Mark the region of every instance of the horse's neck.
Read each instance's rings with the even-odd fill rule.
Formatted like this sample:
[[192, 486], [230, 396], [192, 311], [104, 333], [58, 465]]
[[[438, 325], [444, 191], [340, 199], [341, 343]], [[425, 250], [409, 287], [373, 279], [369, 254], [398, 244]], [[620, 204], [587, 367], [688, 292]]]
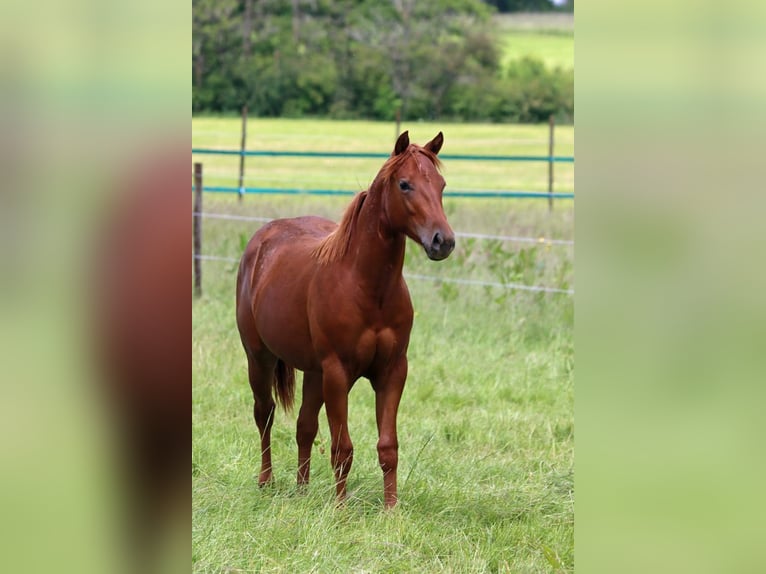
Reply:
[[393, 280], [398, 283], [402, 273], [406, 240], [405, 235], [392, 231], [384, 214], [383, 198], [380, 193], [371, 189], [365, 202], [361, 209], [355, 231], [357, 235], [354, 240], [357, 247], [352, 250], [353, 266], [360, 280], [372, 288], [386, 290]]

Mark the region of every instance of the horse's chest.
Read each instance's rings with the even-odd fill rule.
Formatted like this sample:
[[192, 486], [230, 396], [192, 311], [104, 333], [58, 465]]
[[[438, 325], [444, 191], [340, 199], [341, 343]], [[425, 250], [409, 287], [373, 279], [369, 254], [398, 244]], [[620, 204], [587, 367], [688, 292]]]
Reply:
[[356, 358], [360, 368], [364, 373], [377, 371], [389, 364], [401, 351], [401, 342], [393, 328], [383, 328], [378, 330], [370, 329], [366, 330], [360, 339], [357, 348]]

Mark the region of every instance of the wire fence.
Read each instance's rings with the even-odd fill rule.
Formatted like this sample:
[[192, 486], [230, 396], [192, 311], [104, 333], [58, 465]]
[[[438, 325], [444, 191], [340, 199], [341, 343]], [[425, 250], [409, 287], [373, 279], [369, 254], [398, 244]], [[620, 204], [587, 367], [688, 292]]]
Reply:
[[[324, 133], [281, 133], [277, 134], [269, 133], [260, 133], [259, 141], [275, 140], [281, 142], [287, 140], [293, 140], [304, 142], [312, 140], [324, 143], [331, 142], [347, 143], [350, 138], [346, 135], [335, 135]], [[547, 145], [550, 140], [543, 138], [527, 138], [515, 136], [511, 139], [504, 137], [488, 137], [482, 138], [483, 142], [506, 146], [527, 147], [533, 145]], [[242, 135], [240, 130], [202, 129], [196, 128], [192, 131], [194, 136], [214, 136], [227, 138], [233, 140]], [[557, 133], [556, 140], [558, 144], [568, 146], [574, 145], [573, 137], [564, 137]]]
[[[192, 148], [192, 155], [205, 155], [238, 157], [240, 161], [239, 175], [235, 177], [225, 174], [218, 174], [214, 177], [219, 180], [238, 181], [238, 186], [224, 185], [204, 186], [203, 192], [237, 194], [241, 197], [247, 194], [325, 195], [351, 196], [357, 192], [347, 189], [329, 188], [277, 187], [266, 185], [255, 186], [246, 184], [246, 179], [253, 180], [252, 176], [246, 178], [244, 163], [245, 157], [292, 158], [356, 159], [388, 159], [389, 153], [366, 151], [306, 151], [284, 150], [249, 150], [245, 148], [246, 134], [243, 121], [242, 143], [240, 149], [206, 148]], [[509, 162], [548, 163], [548, 191], [492, 189], [461, 189], [445, 192], [445, 197], [468, 198], [507, 198], [548, 199], [551, 210], [555, 199], [574, 199], [574, 192], [553, 192], [555, 163], [574, 164], [574, 156], [562, 155], [553, 155], [553, 133], [551, 124], [549, 153], [544, 155], [440, 154], [442, 160], [500, 163]], [[262, 181], [280, 180], [279, 176], [258, 178]]]
[[[325, 188], [273, 187], [272, 181], [280, 186], [279, 174], [245, 178], [245, 157], [278, 158], [380, 159], [390, 158], [389, 153], [365, 151], [324, 151], [246, 150], [246, 110], [243, 109], [243, 119], [240, 149], [192, 148], [192, 154], [200, 156], [231, 156], [239, 158], [239, 174], [236, 178], [231, 172], [214, 174], [214, 178], [219, 181], [237, 181], [238, 185], [202, 185], [201, 164], [195, 164], [194, 185], [195, 197], [199, 197], [199, 202], [195, 202], [193, 214], [196, 226], [204, 218], [235, 221], [269, 222], [273, 218], [225, 213], [204, 212], [201, 208], [201, 192], [221, 194], [237, 194], [240, 199], [248, 194], [324, 196], [354, 196], [357, 192], [349, 189]], [[495, 165], [504, 162], [521, 162], [548, 163], [548, 191], [511, 190], [505, 189], [463, 189], [445, 191], [444, 198], [505, 198], [548, 199], [549, 211], [553, 208], [554, 199], [574, 199], [574, 192], [554, 192], [554, 164], [574, 164], [574, 157], [567, 155], [555, 155], [553, 149], [553, 122], [551, 119], [548, 143], [548, 154], [528, 155], [440, 154], [441, 159], [452, 161], [488, 162]], [[411, 279], [455, 284], [510, 289], [524, 291], [574, 295], [573, 289], [464, 278], [448, 278], [409, 273], [404, 276]], [[457, 231], [456, 236], [470, 239], [519, 243], [543, 246], [574, 246], [573, 240], [542, 237], [518, 236]], [[200, 261], [238, 262], [238, 258], [201, 253], [201, 249], [196, 249], [193, 258], [197, 270]], [[333, 184], [338, 185], [337, 173], [332, 178]], [[319, 178], [312, 178], [314, 186]], [[262, 185], [250, 185], [256, 181]]]
[[[455, 231], [455, 235], [458, 237], [525, 243], [544, 245], [566, 245], [573, 246], [575, 241], [569, 240], [547, 238], [543, 236], [537, 237], [531, 237], [500, 235]], [[193, 212], [192, 216], [198, 216], [211, 219], [261, 222], [266, 223], [274, 220], [274, 218], [241, 215], [235, 214], [204, 212]]]
[[[285, 157], [332, 158], [374, 158], [387, 159], [391, 154], [376, 152], [343, 152], [309, 151], [259, 150], [236, 150], [201, 148], [192, 148], [192, 154], [205, 155], [219, 155]], [[440, 154], [440, 159], [447, 160], [470, 161], [498, 161], [503, 162], [507, 161], [569, 163], [574, 163], [574, 156], [519, 155], [486, 155], [464, 154]]]
[[[441, 277], [410, 273], [405, 273], [405, 278], [416, 280], [429, 281], [441, 283], [499, 288], [513, 290], [544, 293], [574, 295], [574, 289], [535, 285], [531, 285], [475, 279]], [[455, 236], [471, 239], [521, 243], [536, 246], [555, 246], [574, 247], [574, 240], [550, 238], [542, 236], [537, 237], [479, 233], [456, 231]], [[199, 233], [199, 222], [204, 218], [228, 221], [269, 223], [275, 218], [257, 216], [199, 211], [195, 209], [192, 214], [195, 224], [195, 238]], [[233, 257], [200, 253], [202, 249], [195, 244], [196, 251], [193, 255], [193, 260], [195, 264], [195, 277], [201, 273], [198, 262], [207, 261], [237, 263], [240, 259]], [[201, 284], [196, 282], [197, 292], [201, 294]]]
[[[217, 188], [206, 186], [203, 191], [218, 193], [243, 193], [249, 189], [271, 189], [276, 193], [280, 191], [318, 188], [327, 189], [332, 188], [344, 195], [352, 195], [365, 187], [358, 174], [349, 172], [339, 173], [335, 170], [288, 172], [277, 171], [270, 169], [253, 173], [244, 173], [242, 177], [231, 171], [212, 169], [210, 179], [214, 180]], [[490, 189], [486, 187], [477, 187], [476, 174], [449, 173], [449, 186], [444, 192], [445, 197], [453, 196], [480, 197], [483, 192], [491, 192], [496, 198], [498, 193], [508, 193], [509, 189]], [[550, 192], [554, 199], [574, 199], [573, 191]], [[548, 197], [549, 193], [540, 190], [512, 189], [509, 192], [519, 194], [532, 192], [538, 196]], [[517, 187], [510, 183], [509, 188]], [[454, 190], [460, 195], [455, 195]]]
[[[501, 288], [534, 292], [557, 293], [574, 295], [574, 289], [563, 289], [551, 287], [528, 285], [513, 283], [504, 283], [491, 281], [457, 278], [449, 278], [409, 273], [405, 272], [403, 275], [407, 279], [431, 281], [439, 283], [444, 283]], [[194, 255], [193, 259], [199, 260], [238, 263], [240, 259], [231, 257], [201, 254], [199, 255]]]
[[[329, 189], [312, 189], [273, 187], [242, 187], [220, 186], [204, 186], [202, 191], [212, 193], [226, 193], [243, 195], [250, 194], [287, 195], [332, 196], [354, 196], [357, 192], [349, 190]], [[471, 191], [450, 191], [443, 194], [445, 198], [516, 198], [567, 199], [574, 199], [574, 193], [560, 192], [551, 193], [547, 192], [525, 191], [483, 190], [473, 190]]]
[[[449, 278], [410, 273], [405, 273], [405, 278], [451, 284], [492, 287], [533, 292], [554, 293], [574, 295], [574, 290], [554, 287], [508, 283], [476, 279], [454, 278]], [[455, 236], [483, 240], [492, 240], [523, 243], [546, 246], [556, 245], [569, 246], [574, 246], [574, 240], [554, 239], [543, 237], [534, 237], [499, 235], [456, 231]], [[203, 218], [233, 221], [267, 223], [274, 220], [274, 218], [224, 213], [193, 211], [192, 215], [198, 220]], [[202, 261], [212, 261], [234, 263], [238, 263], [239, 259], [234, 257], [204, 254], [193, 255], [193, 260]]]

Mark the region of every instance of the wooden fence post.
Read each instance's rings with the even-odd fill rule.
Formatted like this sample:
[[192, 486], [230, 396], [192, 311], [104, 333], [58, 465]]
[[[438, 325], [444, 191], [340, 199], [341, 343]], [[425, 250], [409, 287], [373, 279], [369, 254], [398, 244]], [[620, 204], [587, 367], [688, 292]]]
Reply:
[[554, 117], [552, 114], [549, 118], [549, 153], [548, 186], [549, 198], [548, 196], [549, 211], [552, 211], [553, 207], [553, 195], [554, 169], [554, 163], [553, 159], [554, 153]]
[[194, 165], [194, 186], [195, 192], [193, 210], [193, 248], [194, 288], [194, 293], [195, 297], [200, 297], [202, 292], [201, 289], [201, 240], [202, 196], [202, 164], [197, 161]]
[[245, 161], [246, 139], [247, 125], [248, 107], [246, 105], [242, 107], [242, 119], [241, 138], [240, 153], [238, 198], [241, 203], [244, 194], [244, 171]]

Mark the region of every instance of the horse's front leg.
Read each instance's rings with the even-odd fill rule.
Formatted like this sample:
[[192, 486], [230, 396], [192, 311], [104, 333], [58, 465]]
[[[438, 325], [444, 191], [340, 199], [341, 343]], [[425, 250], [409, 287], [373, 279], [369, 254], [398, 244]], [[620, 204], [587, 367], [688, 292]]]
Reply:
[[303, 398], [297, 422], [296, 437], [298, 448], [298, 461], [297, 482], [299, 486], [308, 484], [310, 475], [310, 461], [313, 443], [318, 431], [318, 415], [323, 403], [322, 378], [321, 373], [315, 373], [305, 372], [303, 380]]
[[373, 387], [376, 394], [376, 415], [379, 438], [377, 448], [384, 481], [384, 508], [390, 508], [396, 505], [397, 497], [398, 442], [396, 424], [397, 413], [407, 374], [408, 365], [406, 356], [402, 356], [387, 372], [373, 382]]
[[323, 362], [323, 375], [322, 388], [331, 437], [331, 463], [335, 474], [337, 498], [340, 503], [346, 498], [346, 489], [347, 477], [353, 461], [353, 447], [348, 430], [348, 394], [350, 386], [350, 382], [342, 363], [336, 359]]

